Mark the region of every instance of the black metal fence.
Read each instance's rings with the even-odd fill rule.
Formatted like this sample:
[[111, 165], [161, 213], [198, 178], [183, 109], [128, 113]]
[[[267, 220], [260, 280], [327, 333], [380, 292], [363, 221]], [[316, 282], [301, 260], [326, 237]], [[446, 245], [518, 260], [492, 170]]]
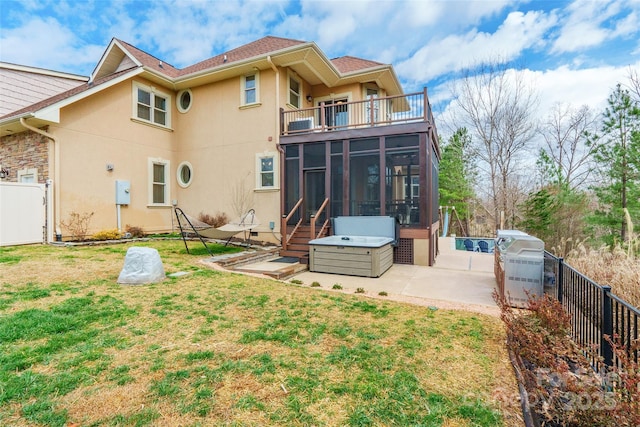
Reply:
[[611, 366], [618, 362], [610, 342], [605, 337], [615, 337], [619, 338], [619, 345], [626, 351], [628, 356], [637, 363], [640, 355], [640, 351], [632, 345], [639, 338], [638, 322], [640, 317], [640, 311], [635, 307], [610, 292], [612, 287], [600, 285], [582, 274], [564, 262], [563, 258], [559, 258], [545, 251], [544, 279], [545, 283], [545, 292], [555, 296], [566, 311], [571, 317], [571, 329], [572, 337], [590, 356], [594, 365], [600, 357], [606, 365]]

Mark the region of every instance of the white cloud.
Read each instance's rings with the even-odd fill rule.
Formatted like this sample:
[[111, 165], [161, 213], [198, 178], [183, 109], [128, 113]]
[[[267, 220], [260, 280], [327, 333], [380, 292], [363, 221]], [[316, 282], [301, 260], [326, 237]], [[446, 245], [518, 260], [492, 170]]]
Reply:
[[85, 43], [77, 38], [75, 34], [68, 28], [64, 26], [56, 19], [49, 17], [44, 19], [36, 17], [25, 22], [22, 26], [11, 29], [3, 29], [0, 38], [0, 57], [2, 61], [51, 69], [58, 71], [66, 71], [73, 67], [82, 67], [87, 70], [93, 66], [99, 59], [104, 47]]
[[566, 10], [566, 19], [562, 19], [560, 33], [551, 50], [552, 53], [574, 52], [599, 46], [604, 42], [619, 37], [628, 37], [638, 33], [637, 18], [640, 2], [621, 2], [613, 0], [602, 1], [582, 0], [575, 0]]
[[492, 58], [499, 57], [507, 61], [517, 58], [523, 50], [538, 46], [545, 33], [555, 22], [555, 16], [532, 11], [525, 14], [521, 12], [513, 12], [508, 15], [501, 26], [492, 34], [472, 30], [463, 35], [451, 35], [441, 39], [433, 40], [416, 52], [411, 58], [398, 64], [396, 68], [401, 77], [413, 81], [425, 81], [441, 75], [460, 70], [471, 65], [469, 61], [480, 61]]

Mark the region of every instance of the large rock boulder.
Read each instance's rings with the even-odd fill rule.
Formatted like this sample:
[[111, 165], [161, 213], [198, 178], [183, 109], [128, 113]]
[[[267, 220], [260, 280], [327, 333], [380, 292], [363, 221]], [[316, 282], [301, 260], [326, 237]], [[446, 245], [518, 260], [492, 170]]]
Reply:
[[126, 254], [123, 268], [118, 278], [117, 282], [121, 284], [144, 284], [153, 283], [161, 281], [165, 278], [165, 274], [162, 262], [159, 254], [156, 249], [143, 247], [130, 247]]

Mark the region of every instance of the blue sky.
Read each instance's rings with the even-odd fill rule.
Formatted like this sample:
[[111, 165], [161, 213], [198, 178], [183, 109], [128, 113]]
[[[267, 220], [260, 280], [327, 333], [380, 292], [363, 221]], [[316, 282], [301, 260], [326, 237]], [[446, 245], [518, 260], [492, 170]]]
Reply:
[[604, 107], [608, 95], [617, 83], [626, 81], [630, 68], [640, 70], [640, 0], [513, 1], [501, 0], [435, 0], [413, 1], [353, 0], [340, 1], [147, 0], [56, 0], [0, 0], [0, 61], [86, 75], [90, 74], [112, 37], [120, 38], [177, 67], [184, 67], [269, 34], [314, 42], [331, 58], [350, 55], [393, 64], [406, 92], [414, 92], [427, 85], [435, 111], [445, 114], [449, 99], [448, 82], [463, 68], [488, 57], [518, 64], [518, 72], [525, 73], [540, 92], [540, 115], [558, 101], [578, 106], [586, 104], [599, 111]]

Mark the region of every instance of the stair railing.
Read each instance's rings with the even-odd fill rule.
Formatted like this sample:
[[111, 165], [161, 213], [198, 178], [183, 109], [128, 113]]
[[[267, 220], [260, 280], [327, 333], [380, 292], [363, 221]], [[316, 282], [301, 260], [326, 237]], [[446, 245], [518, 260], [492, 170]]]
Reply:
[[293, 236], [301, 224], [303, 219], [302, 216], [295, 226], [290, 235], [287, 234], [287, 225], [289, 220], [295, 213], [302, 203], [304, 198], [300, 198], [298, 201], [287, 215], [282, 215], [281, 227], [282, 241], [282, 249], [287, 251], [288, 244], [290, 240]]
[[311, 227], [310, 232], [310, 240], [312, 240], [320, 237], [320, 236], [324, 231], [328, 225], [329, 219], [327, 218], [321, 227], [320, 231], [316, 236], [316, 219], [320, 216], [327, 205], [329, 201], [329, 198], [326, 198], [320, 207], [316, 212], [316, 213], [311, 215], [311, 219], [310, 223]]

